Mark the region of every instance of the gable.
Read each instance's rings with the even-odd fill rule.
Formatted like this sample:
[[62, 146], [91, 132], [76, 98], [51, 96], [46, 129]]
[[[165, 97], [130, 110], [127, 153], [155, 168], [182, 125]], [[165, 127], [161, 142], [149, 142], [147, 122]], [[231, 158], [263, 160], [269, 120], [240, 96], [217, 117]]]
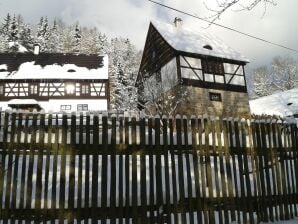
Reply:
[[154, 27], [150, 24], [148, 32], [144, 49], [142, 59], [140, 66], [138, 79], [141, 74], [149, 73], [153, 73], [157, 71], [164, 65], [172, 59], [175, 55], [175, 50], [168, 44]]

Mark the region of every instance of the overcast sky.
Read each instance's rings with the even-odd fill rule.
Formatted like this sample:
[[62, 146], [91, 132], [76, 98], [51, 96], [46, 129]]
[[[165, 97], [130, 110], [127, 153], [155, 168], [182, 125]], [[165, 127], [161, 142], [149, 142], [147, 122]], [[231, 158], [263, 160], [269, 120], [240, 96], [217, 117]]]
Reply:
[[[130, 38], [136, 45], [139, 49], [143, 48], [150, 20], [159, 20], [167, 22], [172, 22], [175, 16], [182, 17], [185, 26], [191, 27], [196, 30], [205, 29], [207, 25], [195, 19], [157, 6], [145, 0], [0, 0], [0, 17], [3, 18], [8, 12], [12, 14], [20, 14], [24, 17], [26, 21], [32, 24], [36, 24], [41, 16], [47, 16], [51, 22], [55, 17], [60, 18], [66, 22], [72, 24], [79, 21], [81, 25], [92, 26], [96, 26], [100, 31], [104, 32], [110, 36], [124, 36]], [[239, 30], [298, 50], [298, 16], [297, 12], [298, 4], [298, 0], [276, 0], [277, 6], [268, 6], [266, 14], [262, 17], [265, 8], [261, 5], [249, 12], [245, 11], [237, 12], [233, 11], [229, 11], [217, 22], [234, 28]], [[270, 62], [273, 57], [277, 55], [291, 55], [298, 59], [298, 54], [248, 38], [224, 29], [211, 26], [208, 30], [216, 35], [229, 45], [250, 59], [250, 69]], [[208, 12], [202, 3], [203, 0], [155, 0], [199, 16], [208, 16]], [[216, 0], [204, 0], [209, 4], [213, 5]]]

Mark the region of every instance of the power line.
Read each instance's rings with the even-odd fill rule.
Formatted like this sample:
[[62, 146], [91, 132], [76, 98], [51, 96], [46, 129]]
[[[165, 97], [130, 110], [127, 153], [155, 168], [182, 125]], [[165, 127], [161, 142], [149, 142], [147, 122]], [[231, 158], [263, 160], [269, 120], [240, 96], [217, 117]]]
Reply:
[[213, 22], [209, 21], [208, 20], [201, 17], [199, 17], [190, 13], [180, 10], [164, 4], [152, 0], [148, 0], [148, 1], [160, 6], [164, 7], [169, 9], [180, 13], [197, 19], [201, 20], [210, 24], [213, 24], [222, 28], [235, 32], [240, 34], [257, 40], [273, 45], [289, 50], [294, 52], [298, 53], [298, 50], [292, 48], [276, 43], [272, 42], [256, 36], [246, 33], [243, 32], [230, 27]]

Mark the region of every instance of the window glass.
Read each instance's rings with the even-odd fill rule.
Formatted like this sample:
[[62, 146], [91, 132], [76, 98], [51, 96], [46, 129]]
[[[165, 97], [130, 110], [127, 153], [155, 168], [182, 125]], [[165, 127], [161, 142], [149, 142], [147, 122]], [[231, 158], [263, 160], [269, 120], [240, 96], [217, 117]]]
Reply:
[[206, 60], [202, 60], [203, 69], [204, 73], [219, 74], [224, 74], [224, 71], [223, 64], [220, 62]]
[[202, 60], [197, 58], [185, 57], [181, 56], [180, 59], [180, 65], [182, 66], [195, 68], [200, 69], [202, 68], [201, 61]]
[[0, 87], [0, 95], [4, 95], [4, 85], [1, 84]]
[[205, 81], [208, 82], [214, 82], [214, 75], [212, 74], [205, 74]]
[[75, 84], [73, 83], [66, 83], [65, 86], [65, 91], [67, 95], [73, 95], [75, 92]]
[[230, 83], [230, 84], [234, 85], [238, 85], [245, 86], [244, 76], [241, 76], [235, 75], [232, 79]]
[[61, 111], [67, 110], [71, 110], [71, 105], [61, 105], [60, 108]]
[[244, 74], [243, 71], [243, 66], [240, 65], [240, 68], [239, 65], [236, 64], [224, 63], [224, 67], [225, 73], [236, 74], [242, 75]]
[[[173, 58], [172, 60], [162, 67], [160, 73], [156, 73], [159, 75], [160, 75], [163, 90], [166, 91], [174, 87], [178, 82], [177, 73], [176, 58]], [[158, 78], [157, 81], [159, 81]]]
[[182, 78], [192, 79], [197, 80], [203, 80], [203, 78], [202, 71], [200, 70], [195, 70], [195, 73], [192, 69], [188, 68], [181, 68], [181, 74]]
[[80, 111], [88, 111], [88, 104], [78, 104], [77, 106], [77, 110]]
[[210, 101], [216, 101], [221, 102], [222, 101], [221, 96], [221, 94], [220, 93], [216, 93], [210, 92], [209, 95]]
[[38, 84], [30, 84], [29, 89], [30, 96], [31, 95], [37, 95], [38, 93]]
[[218, 83], [224, 83], [224, 76], [222, 75], [216, 75], [214, 76], [215, 78], [215, 82]]
[[81, 91], [82, 95], [89, 95], [90, 92], [90, 88], [89, 84], [82, 84], [81, 87]]

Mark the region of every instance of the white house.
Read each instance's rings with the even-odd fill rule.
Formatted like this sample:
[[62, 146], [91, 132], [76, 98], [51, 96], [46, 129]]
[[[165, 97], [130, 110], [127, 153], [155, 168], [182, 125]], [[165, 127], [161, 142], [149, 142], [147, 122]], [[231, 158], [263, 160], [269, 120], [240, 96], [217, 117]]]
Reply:
[[107, 110], [109, 105], [109, 90], [108, 67], [108, 56], [88, 55], [59, 54], [42, 53], [37, 52], [33, 53], [0, 53], [0, 106], [2, 110], [11, 108], [22, 109], [31, 111], [33, 109], [58, 112], [59, 111], [100, 111]]

